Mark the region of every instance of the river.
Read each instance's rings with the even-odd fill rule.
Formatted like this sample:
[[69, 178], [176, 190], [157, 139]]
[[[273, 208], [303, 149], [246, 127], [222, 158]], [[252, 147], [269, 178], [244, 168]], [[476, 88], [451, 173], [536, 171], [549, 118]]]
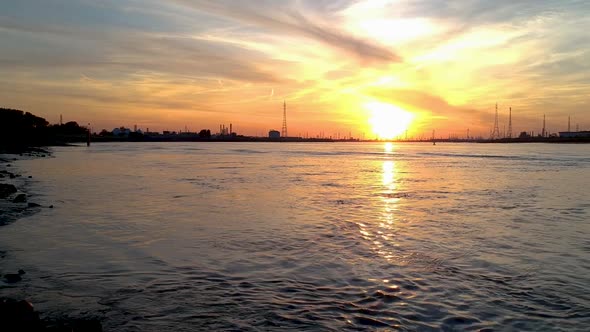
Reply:
[[44, 315], [99, 316], [106, 331], [259, 331], [436, 330], [523, 331], [588, 331], [590, 318], [590, 145], [516, 144], [296, 143], [194, 143], [109, 143], [72, 147], [55, 147], [51, 157], [16, 161], [12, 165], [26, 176], [29, 201], [54, 206], [0, 228], [0, 243], [7, 256], [2, 261], [4, 271], [22, 268], [27, 272], [22, 283], [0, 287], [0, 295], [28, 298]]

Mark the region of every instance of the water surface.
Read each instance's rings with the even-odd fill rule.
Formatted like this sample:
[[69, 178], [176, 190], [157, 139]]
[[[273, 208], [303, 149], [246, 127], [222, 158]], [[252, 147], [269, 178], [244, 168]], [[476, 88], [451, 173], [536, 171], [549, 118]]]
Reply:
[[100, 315], [106, 331], [283, 330], [343, 331], [348, 330], [479, 330], [586, 331], [590, 325], [590, 179], [590, 145], [510, 144], [460, 144], [260, 143], [121, 143], [55, 148], [53, 157], [14, 162], [23, 174], [34, 176], [27, 187], [32, 201], [55, 207], [0, 228], [0, 242], [7, 255], [2, 262], [6, 269], [23, 268], [29, 273], [18, 287], [0, 289], [0, 295], [26, 297], [47, 315]]

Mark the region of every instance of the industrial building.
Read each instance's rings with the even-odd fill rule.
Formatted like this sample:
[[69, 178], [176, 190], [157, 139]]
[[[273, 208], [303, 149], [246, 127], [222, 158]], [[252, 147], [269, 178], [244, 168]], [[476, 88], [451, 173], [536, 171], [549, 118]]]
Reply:
[[279, 139], [281, 137], [281, 133], [279, 131], [275, 130], [270, 130], [268, 134], [268, 137], [272, 139]]
[[590, 138], [590, 131], [568, 131], [564, 132], [559, 132], [559, 137], [562, 138]]

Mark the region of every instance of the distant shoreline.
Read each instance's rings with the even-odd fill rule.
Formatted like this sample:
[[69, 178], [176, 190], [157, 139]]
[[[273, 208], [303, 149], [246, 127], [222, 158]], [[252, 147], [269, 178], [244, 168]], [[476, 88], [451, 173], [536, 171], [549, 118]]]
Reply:
[[[127, 137], [92, 136], [91, 141], [94, 142], [273, 142], [277, 143], [284, 142], [335, 142], [340, 140], [336, 140], [328, 138], [301, 138], [297, 137], [277, 138], [241, 136], [225, 136], [206, 138], [202, 138], [197, 136], [187, 135], [186, 136], [180, 135], [174, 135], [166, 136], [162, 135], [156, 136], [149, 136], [132, 137], [126, 138]], [[358, 141], [356, 140], [346, 140], [349, 141]]]
[[424, 143], [428, 144], [435, 143], [481, 143], [488, 144], [492, 143], [499, 144], [545, 143], [556, 144], [586, 144], [590, 143], [590, 138], [561, 138], [557, 137], [549, 138], [507, 138], [494, 140], [484, 139], [456, 139], [402, 140], [372, 140], [350, 139], [312, 138], [289, 137], [285, 138], [274, 139], [263, 137], [248, 137], [244, 136], [232, 137], [206, 138], [192, 137], [168, 137], [148, 136], [132, 138], [123, 138], [109, 137], [93, 136], [91, 142], [92, 143], [127, 142], [258, 142], [281, 143], [383, 143], [387, 142], [400, 143]]

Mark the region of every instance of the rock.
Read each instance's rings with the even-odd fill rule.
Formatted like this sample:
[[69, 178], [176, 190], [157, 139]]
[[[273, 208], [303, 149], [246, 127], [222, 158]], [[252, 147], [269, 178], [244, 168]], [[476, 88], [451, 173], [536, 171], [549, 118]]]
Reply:
[[0, 299], [0, 328], [4, 331], [43, 331], [44, 329], [38, 314], [34, 311], [33, 307], [29, 302], [22, 300], [23, 301], [18, 301], [10, 299]]
[[63, 317], [48, 318], [41, 320], [39, 314], [35, 311], [33, 306], [30, 302], [23, 300], [19, 301], [12, 299], [0, 298], [0, 331], [7, 331], [54, 332], [103, 332], [100, 320], [95, 318], [61, 318]]
[[52, 209], [55, 207], [52, 205], [50, 205], [49, 208]]
[[0, 183], [0, 198], [5, 198], [12, 194], [17, 192], [17, 188], [14, 185], [10, 184], [4, 184]]
[[6, 274], [5, 273], [4, 278], [7, 283], [15, 283], [22, 280], [22, 277], [20, 277], [26, 273], [24, 270], [20, 269], [19, 268], [18, 273], [14, 274]]
[[31, 179], [33, 177], [29, 175], [28, 178]]
[[5, 282], [8, 283], [15, 283], [21, 281], [22, 279], [21, 275], [17, 274], [5, 274], [4, 277]]
[[11, 201], [14, 203], [25, 203], [27, 199], [27, 198], [26, 194], [22, 193], [20, 194], [19, 194]]
[[32, 208], [39, 207], [42, 205], [35, 203], [29, 202], [27, 205], [28, 208]]

